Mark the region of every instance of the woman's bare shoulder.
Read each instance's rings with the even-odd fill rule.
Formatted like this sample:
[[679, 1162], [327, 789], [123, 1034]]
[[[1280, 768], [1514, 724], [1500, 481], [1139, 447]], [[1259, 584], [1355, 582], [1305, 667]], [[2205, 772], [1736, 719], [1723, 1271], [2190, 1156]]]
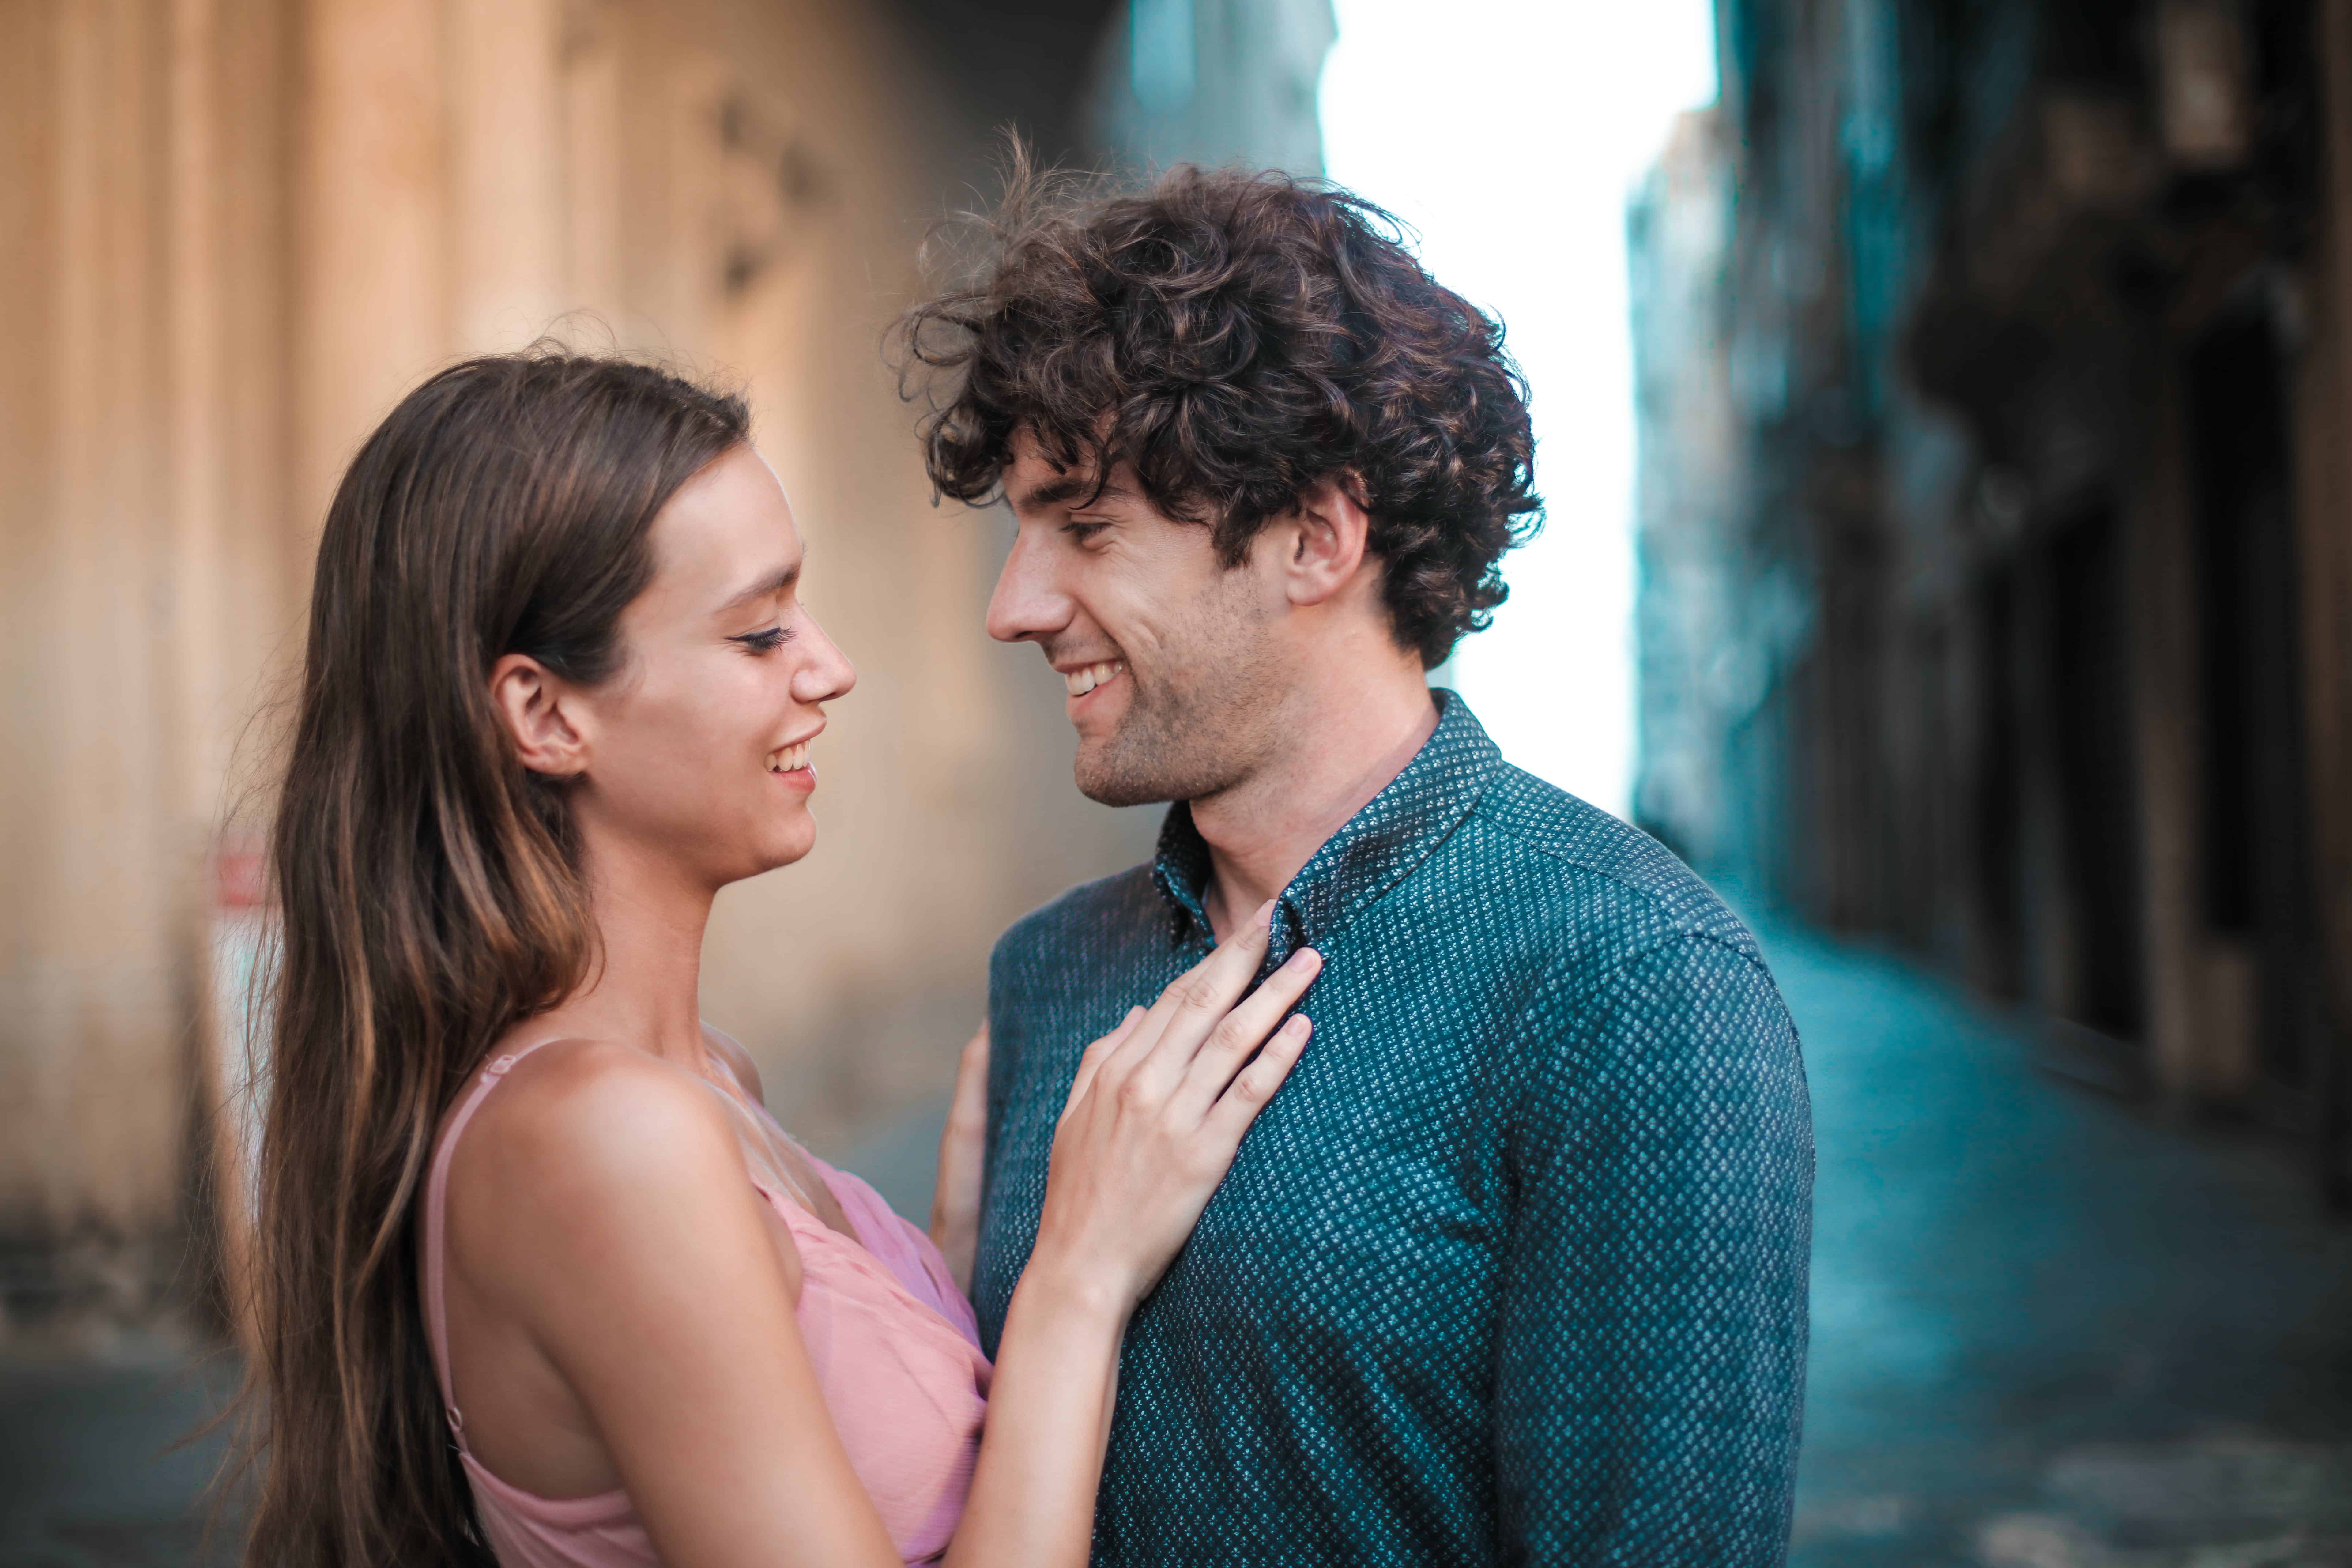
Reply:
[[[520, 1329], [587, 1404], [651, 1397], [640, 1363], [687, 1364], [692, 1346], [739, 1367], [757, 1353], [740, 1338], [746, 1323], [772, 1339], [779, 1322], [789, 1326], [798, 1287], [798, 1255], [752, 1184], [726, 1093], [693, 1071], [620, 1043], [579, 1039], [544, 1046], [514, 1065], [486, 1101], [458, 1152], [450, 1201], [449, 1279], [462, 1281], [476, 1311]], [[661, 1394], [708, 1400], [713, 1385], [690, 1376]]]
[[725, 1104], [710, 1085], [688, 1069], [624, 1043], [569, 1038], [541, 1047], [517, 1061], [483, 1102], [453, 1159], [453, 1182], [510, 1210], [525, 1224], [562, 1215], [573, 1222], [591, 1215], [625, 1216], [643, 1210], [648, 1194], [692, 1195], [717, 1183], [741, 1191], [748, 1177]]

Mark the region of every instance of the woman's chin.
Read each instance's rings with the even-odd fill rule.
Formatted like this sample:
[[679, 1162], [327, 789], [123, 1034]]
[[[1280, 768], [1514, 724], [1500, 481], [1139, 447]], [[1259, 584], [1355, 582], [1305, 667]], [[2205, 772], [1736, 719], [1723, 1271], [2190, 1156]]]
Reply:
[[[697, 834], [701, 858], [713, 885], [723, 887], [797, 863], [813, 850], [818, 838], [816, 821], [804, 805], [796, 805], [786, 811], [772, 811], [734, 818], [731, 829], [718, 823], [705, 823]], [[702, 858], [716, 854], [717, 864]]]
[[761, 846], [761, 863], [754, 876], [792, 865], [804, 858], [815, 847], [816, 829], [814, 818], [804, 811], [800, 814], [801, 821], [784, 831], [772, 833], [766, 837]]

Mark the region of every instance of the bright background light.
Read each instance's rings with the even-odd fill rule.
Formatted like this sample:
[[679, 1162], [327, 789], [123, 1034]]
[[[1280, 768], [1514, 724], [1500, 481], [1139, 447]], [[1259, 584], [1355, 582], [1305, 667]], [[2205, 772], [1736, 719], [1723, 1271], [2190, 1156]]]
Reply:
[[1624, 239], [1625, 197], [1661, 149], [1672, 115], [1716, 95], [1711, 0], [1336, 0], [1339, 37], [1321, 77], [1320, 115], [1329, 176], [1391, 210], [1421, 233], [1420, 255], [1433, 277], [1504, 321], [1507, 342], [1532, 386], [1538, 482], [1549, 520], [1537, 542], [1505, 558], [1511, 595], [1490, 630], [1458, 647], [1449, 674], [1511, 761], [1613, 813], [1628, 812], [1633, 760], [1632, 497], [1634, 437]]

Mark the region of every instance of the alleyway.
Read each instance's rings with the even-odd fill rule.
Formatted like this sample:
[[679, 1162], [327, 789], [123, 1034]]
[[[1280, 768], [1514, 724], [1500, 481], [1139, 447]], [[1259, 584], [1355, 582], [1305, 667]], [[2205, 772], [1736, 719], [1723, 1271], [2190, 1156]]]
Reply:
[[234, 1389], [235, 1367], [225, 1356], [196, 1362], [173, 1342], [139, 1335], [104, 1346], [100, 1354], [71, 1359], [0, 1359], [0, 1568], [223, 1568], [235, 1562], [234, 1542], [211, 1530], [202, 1494], [226, 1449], [217, 1431], [183, 1446], [180, 1441], [220, 1407]]
[[[2321, 1220], [2300, 1174], [2274, 1145], [2248, 1136], [2171, 1128], [2036, 1070], [2023, 1038], [1901, 963], [1769, 925], [1763, 934], [1805, 1035], [1821, 1147], [1811, 1404], [1794, 1561], [1801, 1568], [2308, 1568], [2352, 1563], [2352, 1229]], [[111, 1367], [0, 1363], [0, 1566], [182, 1565], [199, 1539], [187, 1508], [207, 1455], [161, 1451], [205, 1406], [205, 1382], [153, 1351], [129, 1347]], [[865, 1145], [860, 1162], [892, 1197], [919, 1214], [933, 1123], [918, 1116]]]
[[1760, 931], [1805, 1038], [1819, 1151], [1808, 1426], [1792, 1562], [1804, 1568], [1979, 1563], [1994, 1568], [2296, 1568], [2352, 1563], [2352, 1229], [2320, 1218], [2307, 1181], [2273, 1143], [2155, 1125], [2117, 1103], [2038, 1072], [2022, 1038], [1905, 965], [1780, 927]]

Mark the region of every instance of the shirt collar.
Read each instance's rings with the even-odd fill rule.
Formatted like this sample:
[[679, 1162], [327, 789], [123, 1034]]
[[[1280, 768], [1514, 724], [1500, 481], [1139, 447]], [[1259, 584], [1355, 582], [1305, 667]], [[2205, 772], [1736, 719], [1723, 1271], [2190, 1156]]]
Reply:
[[[1276, 965], [1298, 946], [1317, 944], [1383, 896], [1433, 852], [1475, 805], [1501, 763], [1501, 754], [1457, 693], [1433, 688], [1440, 719], [1433, 733], [1402, 772], [1316, 851], [1283, 892], [1267, 963]], [[1194, 927], [1205, 937], [1211, 930], [1203, 900], [1212, 868], [1208, 847], [1194, 826], [1187, 802], [1172, 805], [1163, 824], [1153, 869], [1154, 881], [1170, 906], [1177, 940]]]

